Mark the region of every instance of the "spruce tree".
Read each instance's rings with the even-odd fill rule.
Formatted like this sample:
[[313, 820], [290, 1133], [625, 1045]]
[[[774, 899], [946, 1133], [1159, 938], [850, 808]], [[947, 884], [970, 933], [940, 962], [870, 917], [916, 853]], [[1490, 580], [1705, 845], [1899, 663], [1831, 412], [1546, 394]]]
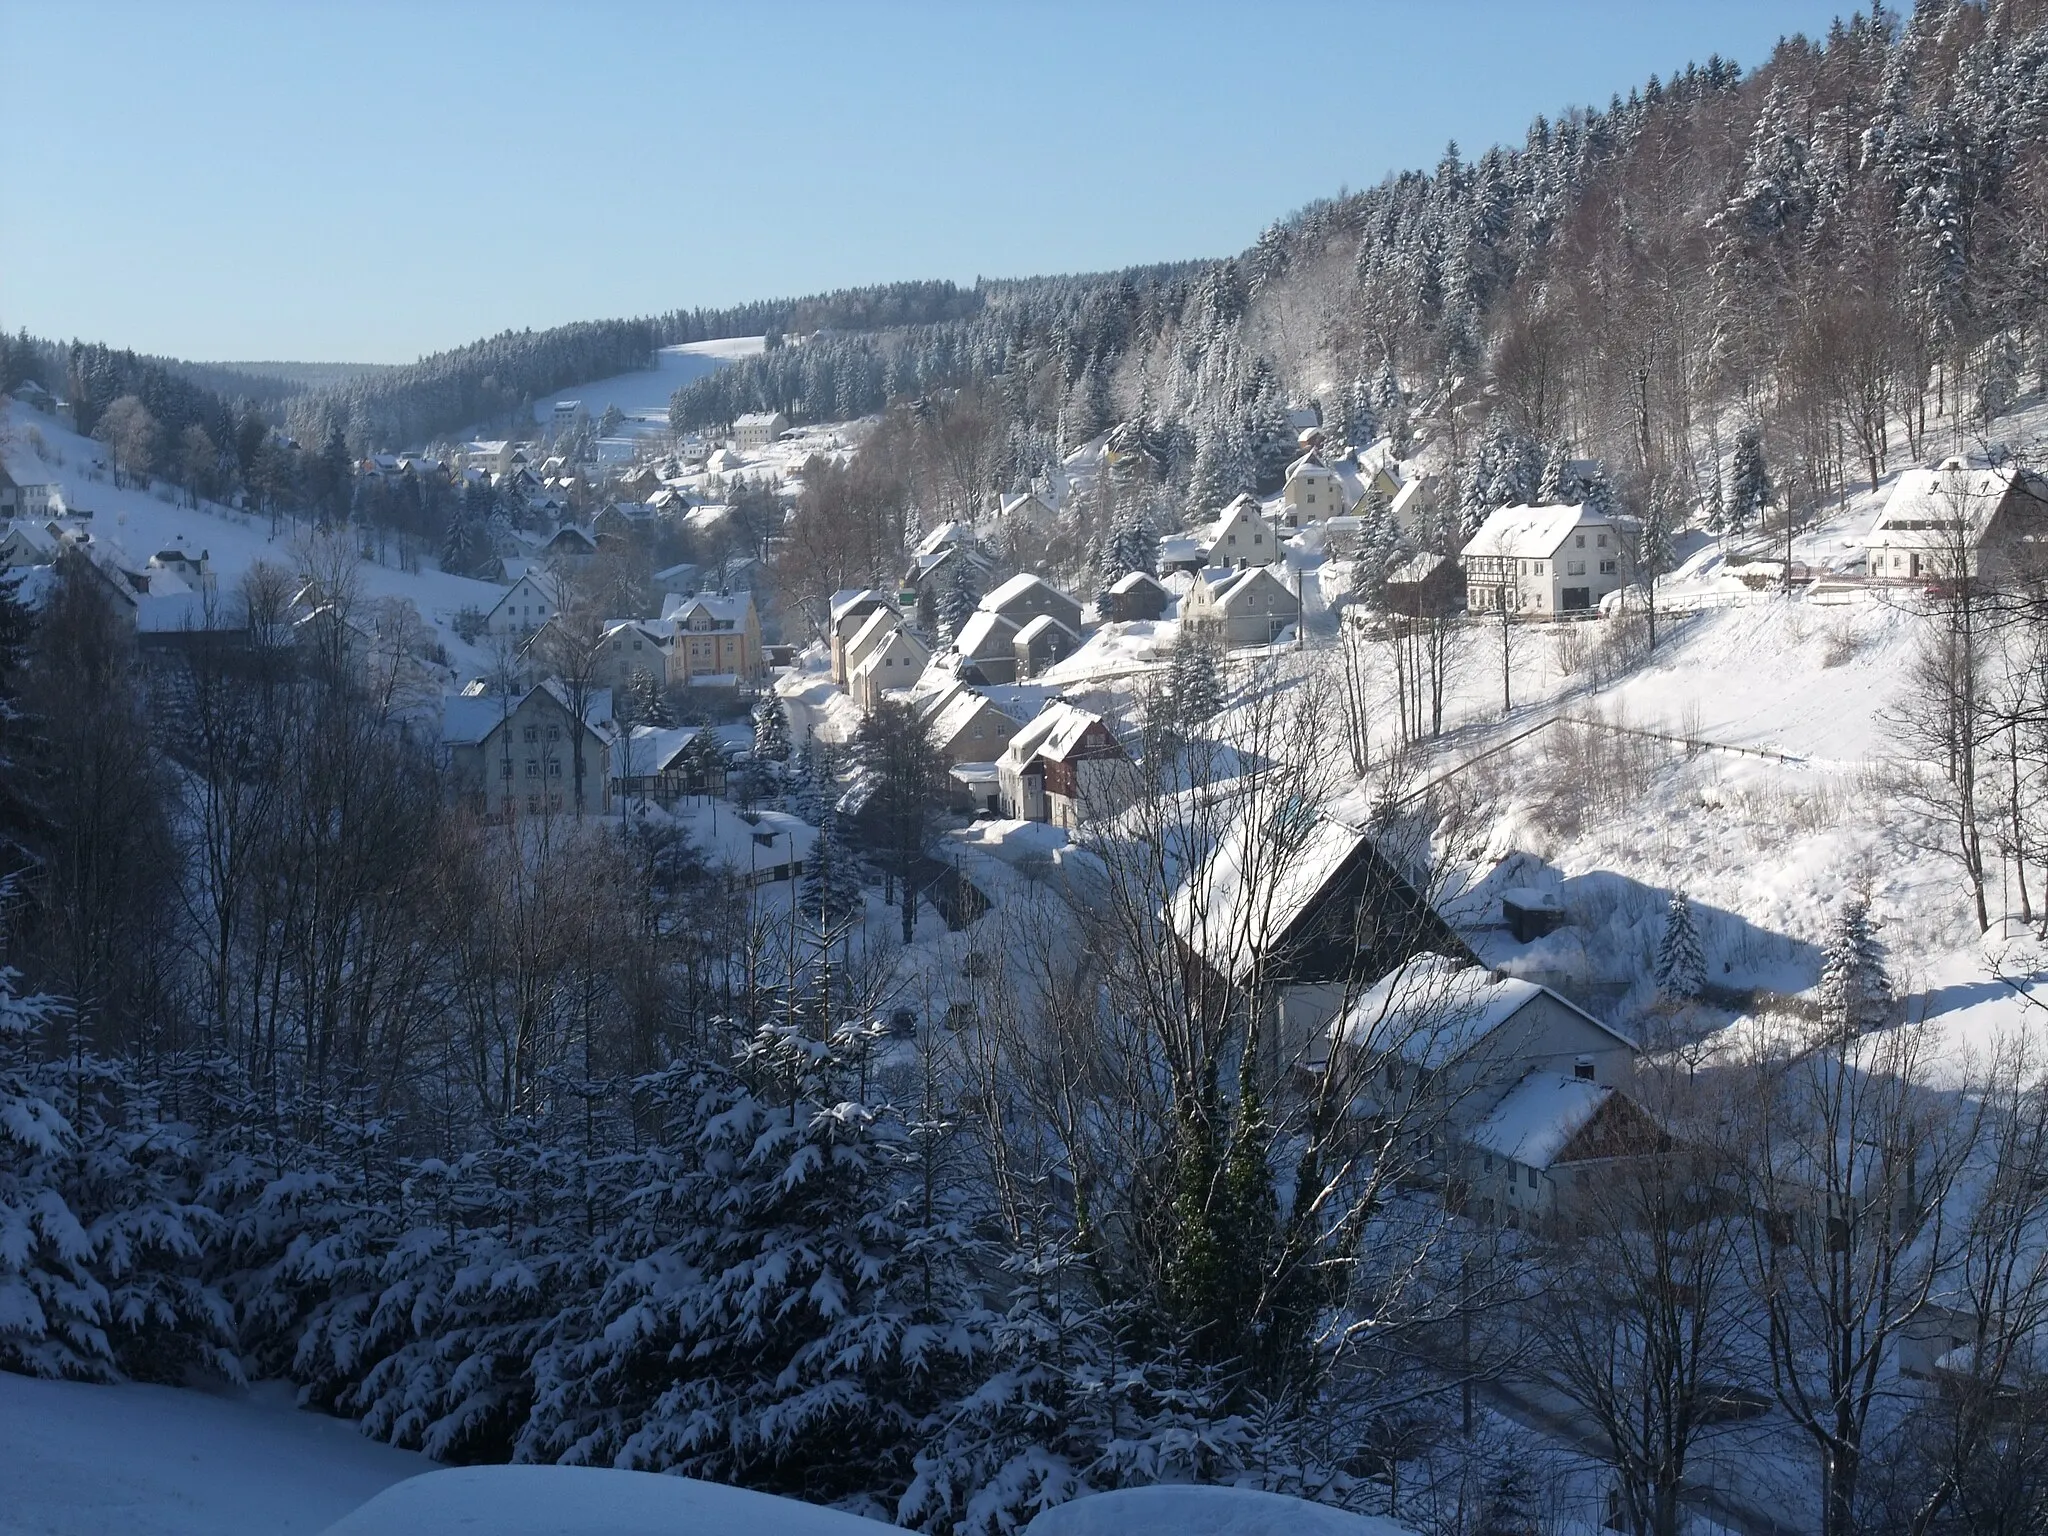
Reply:
[[973, 565], [963, 552], [955, 551], [949, 562], [951, 568], [939, 603], [938, 622], [940, 633], [948, 644], [954, 642], [977, 608], [980, 598]]
[[853, 851], [846, 837], [844, 821], [828, 801], [823, 803], [818, 813], [818, 835], [804, 873], [801, 896], [803, 922], [817, 939], [828, 939], [863, 907], [862, 883]]
[[1871, 929], [1867, 903], [1859, 896], [1849, 896], [1842, 903], [1823, 946], [1823, 962], [1819, 999], [1823, 1023], [1830, 1031], [1853, 1037], [1884, 1025], [1892, 1003], [1892, 990], [1883, 947]]
[[1669, 900], [1664, 931], [1657, 955], [1654, 978], [1661, 992], [1674, 1000], [1688, 1000], [1698, 996], [1705, 984], [1706, 962], [1686, 892], [1678, 891]]
[[1221, 675], [1222, 651], [1205, 630], [1182, 627], [1176, 640], [1168, 668], [1167, 695], [1175, 725], [1186, 730], [1213, 718], [1223, 707], [1224, 693]]
[[1761, 429], [1754, 425], [1746, 425], [1739, 432], [1733, 453], [1726, 517], [1731, 530], [1738, 533], [1745, 531], [1769, 506], [1775, 493], [1768, 469]]
[[787, 763], [792, 751], [787, 716], [781, 699], [773, 692], [762, 694], [753, 711], [754, 753], [758, 760], [779, 765]]
[[630, 677], [622, 712], [630, 723], [660, 728], [674, 726], [675, 717], [664, 686], [653, 673], [645, 669], [636, 669]]

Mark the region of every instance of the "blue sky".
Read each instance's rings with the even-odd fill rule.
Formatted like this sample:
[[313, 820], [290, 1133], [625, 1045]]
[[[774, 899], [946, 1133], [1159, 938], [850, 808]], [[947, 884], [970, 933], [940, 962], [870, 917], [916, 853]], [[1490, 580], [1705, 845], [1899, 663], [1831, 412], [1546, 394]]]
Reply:
[[353, 3], [0, 3], [9, 120], [0, 148], [0, 324], [198, 358], [398, 361], [498, 330], [791, 294], [899, 278], [1029, 274], [1228, 254], [1303, 201], [1434, 161], [1449, 138], [1468, 151], [1520, 138], [1533, 114], [1594, 101], [1717, 51], [1753, 68], [1782, 33], [1823, 31], [1838, 7], [1813, 0], [1540, 0], [1388, 4], [808, 5]]

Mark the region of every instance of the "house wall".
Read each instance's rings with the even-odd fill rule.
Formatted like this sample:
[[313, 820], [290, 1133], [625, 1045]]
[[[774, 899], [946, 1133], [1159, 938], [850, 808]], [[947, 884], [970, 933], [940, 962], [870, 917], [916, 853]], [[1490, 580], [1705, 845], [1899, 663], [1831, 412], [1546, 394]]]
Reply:
[[605, 744], [584, 727], [580, 781], [574, 733], [579, 728], [568, 713], [544, 691], [530, 694], [478, 744], [457, 744], [450, 749], [450, 765], [457, 790], [479, 813], [508, 818], [545, 814], [575, 815], [580, 782], [583, 814], [600, 814], [611, 808]]
[[522, 577], [507, 593], [491, 613], [487, 627], [489, 634], [524, 640], [556, 613], [553, 597], [527, 577]]

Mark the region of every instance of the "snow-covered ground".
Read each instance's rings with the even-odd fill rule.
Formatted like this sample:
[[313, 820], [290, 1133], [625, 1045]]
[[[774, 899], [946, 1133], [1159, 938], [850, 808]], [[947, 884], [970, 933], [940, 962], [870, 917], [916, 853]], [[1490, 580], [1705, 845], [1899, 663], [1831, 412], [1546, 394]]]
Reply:
[[426, 1458], [367, 1440], [349, 1422], [293, 1409], [290, 1388], [272, 1383], [232, 1396], [142, 1385], [104, 1386], [38, 1380], [0, 1372], [0, 1536], [273, 1536], [317, 1532], [390, 1485], [433, 1468]]
[[633, 435], [667, 435], [671, 395], [678, 389], [712, 373], [725, 362], [761, 354], [765, 338], [756, 336], [684, 344], [658, 349], [652, 367], [572, 386], [536, 402], [536, 419], [545, 424], [558, 402], [578, 401], [594, 423], [615, 405], [627, 419], [625, 431]]
[[[181, 496], [112, 483], [105, 446], [66, 429], [59, 421], [14, 402], [0, 419], [0, 457], [17, 483], [46, 482], [58, 485], [66, 509], [90, 511], [93, 538], [121, 552], [123, 565], [139, 570], [157, 551], [176, 548], [195, 556], [205, 553], [222, 593], [229, 592], [258, 560], [295, 569], [309, 528], [286, 520], [274, 529], [271, 518], [202, 500], [197, 508], [186, 506]], [[487, 610], [504, 593], [501, 586], [441, 571], [428, 560], [415, 572], [400, 567], [395, 545], [384, 563], [367, 559], [358, 565], [365, 598], [407, 598], [437, 631], [453, 662], [464, 674], [485, 669], [489, 658], [456, 638], [453, 619], [464, 606]]]

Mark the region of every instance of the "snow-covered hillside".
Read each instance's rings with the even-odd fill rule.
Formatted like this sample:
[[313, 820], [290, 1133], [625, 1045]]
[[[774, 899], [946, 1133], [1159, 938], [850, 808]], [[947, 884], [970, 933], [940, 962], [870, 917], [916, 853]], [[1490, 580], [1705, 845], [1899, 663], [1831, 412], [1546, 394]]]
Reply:
[[[104, 445], [67, 430], [59, 421], [14, 401], [0, 418], [0, 456], [17, 482], [44, 481], [58, 486], [66, 510], [90, 512], [93, 537], [120, 553], [124, 565], [138, 570], [157, 551], [176, 548], [195, 556], [205, 553], [223, 591], [230, 590], [258, 560], [293, 568], [310, 527], [241, 510], [202, 500], [195, 509], [159, 481], [160, 491], [114, 485]], [[505, 590], [494, 584], [443, 572], [427, 561], [415, 572], [400, 567], [395, 547], [385, 563], [366, 559], [359, 566], [364, 597], [409, 599], [436, 630], [458, 669], [480, 670], [488, 660], [454, 635], [454, 616], [466, 606], [487, 610]]]
[[765, 338], [756, 336], [684, 344], [658, 349], [652, 368], [591, 381], [566, 388], [536, 403], [536, 416], [545, 421], [558, 402], [577, 401], [594, 422], [615, 405], [627, 419], [626, 430], [634, 435], [667, 433], [670, 397], [678, 389], [716, 370], [725, 362], [761, 353]]

